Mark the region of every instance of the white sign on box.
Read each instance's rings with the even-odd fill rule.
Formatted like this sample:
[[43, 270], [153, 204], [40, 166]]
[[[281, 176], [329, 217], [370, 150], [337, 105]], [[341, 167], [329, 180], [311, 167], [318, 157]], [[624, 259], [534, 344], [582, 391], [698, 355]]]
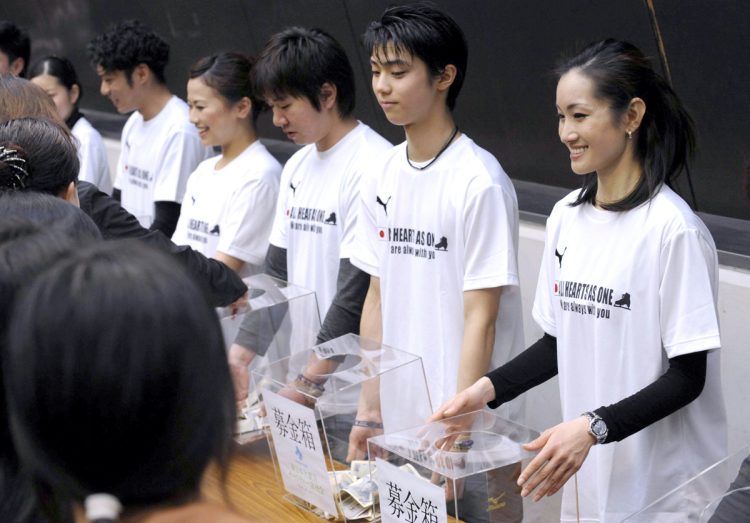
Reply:
[[323, 449], [316, 424], [314, 411], [267, 389], [264, 389], [263, 396], [267, 414], [267, 418], [273, 437], [273, 443], [278, 460], [284, 485], [287, 491], [331, 514], [336, 514], [337, 510], [326, 467]]
[[447, 523], [447, 512], [444, 489], [430, 482], [423, 478], [417, 477], [379, 458], [375, 458], [378, 475], [378, 485], [382, 523], [412, 523], [416, 522]]

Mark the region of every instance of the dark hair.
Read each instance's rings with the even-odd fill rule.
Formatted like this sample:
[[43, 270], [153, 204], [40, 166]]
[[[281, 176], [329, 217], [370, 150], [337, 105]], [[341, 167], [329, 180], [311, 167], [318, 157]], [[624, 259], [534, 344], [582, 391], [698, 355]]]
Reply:
[[0, 220], [5, 220], [10, 218], [23, 220], [56, 233], [84, 241], [102, 239], [101, 232], [89, 216], [79, 208], [63, 199], [45, 193], [30, 191], [23, 192], [0, 192]]
[[43, 75], [49, 75], [55, 77], [69, 92], [75, 84], [78, 86], [79, 92], [78, 100], [75, 105], [77, 106], [83, 94], [83, 90], [81, 85], [78, 80], [76, 71], [73, 65], [67, 58], [54, 56], [45, 56], [34, 63], [29, 72], [29, 77], [32, 78]]
[[165, 255], [134, 241], [106, 241], [84, 249], [49, 268], [18, 296], [9, 330], [7, 358], [4, 363], [12, 434], [22, 464], [38, 485], [47, 487], [63, 499], [81, 503], [91, 493], [108, 493], [118, 498], [126, 509], [185, 502], [198, 496], [202, 476], [210, 461], [226, 467], [235, 413], [233, 391], [218, 319], [194, 282]]
[[189, 79], [200, 78], [206, 85], [214, 89], [224, 98], [232, 104], [239, 102], [242, 98], [247, 97], [252, 103], [251, 119], [253, 124], [257, 121], [258, 116], [266, 106], [262, 99], [256, 96], [251, 83], [251, 72], [255, 62], [254, 59], [235, 52], [224, 52], [202, 58], [193, 64], [189, 72]]
[[57, 196], [73, 182], [78, 182], [79, 162], [77, 148], [68, 131], [58, 124], [45, 119], [21, 118], [0, 123], [0, 147], [15, 151], [19, 157], [23, 159], [28, 176], [21, 186], [14, 180], [18, 171], [12, 167], [8, 161], [0, 161], [0, 189], [33, 190], [44, 192]]
[[351, 115], [355, 106], [355, 86], [353, 69], [342, 46], [329, 34], [318, 28], [309, 29], [298, 27], [291, 27], [272, 36], [261, 53], [252, 73], [253, 88], [259, 97], [278, 96], [306, 97], [314, 108], [320, 112], [320, 89], [326, 83], [331, 83], [337, 88], [336, 100], [338, 112], [342, 118]]
[[419, 2], [411, 4], [390, 7], [384, 11], [380, 19], [370, 23], [363, 37], [365, 47], [370, 53], [385, 54], [390, 45], [396, 53], [407, 53], [422, 60], [433, 77], [439, 76], [448, 64], [455, 65], [457, 71], [455, 79], [449, 89], [446, 102], [449, 109], [453, 110], [462, 87], [466, 72], [468, 59], [468, 47], [464, 33], [455, 21], [446, 13], [430, 2]]
[[[618, 202], [601, 206], [610, 211], [625, 211], [636, 207], [652, 198], [663, 184], [670, 186], [672, 182], [688, 164], [695, 149], [695, 134], [693, 121], [674, 91], [664, 79], [655, 72], [650, 62], [638, 48], [627, 42], [607, 39], [589, 45], [574, 57], [561, 62], [556, 71], [559, 78], [574, 69], [591, 80], [594, 86], [594, 96], [608, 103], [614, 121], [618, 121], [628, 108], [631, 101], [637, 97], [645, 102], [646, 110], [639, 128], [633, 134], [636, 158], [642, 167], [644, 175], [631, 193]], [[595, 172], [584, 177], [583, 187], [572, 206], [588, 203], [594, 204], [597, 190], [597, 180]]]
[[[0, 309], [0, 353], [5, 357], [6, 330], [14, 299], [19, 290], [30, 283], [36, 276], [51, 265], [71, 254], [78, 245], [77, 241], [69, 237], [17, 218], [3, 217], [0, 221]], [[47, 521], [37, 510], [32, 485], [21, 471], [10, 431], [9, 419], [2, 374], [0, 372], [0, 520], [24, 523]]]
[[10, 120], [27, 117], [44, 118], [63, 124], [52, 99], [48, 96], [44, 90], [25, 79], [7, 75], [0, 75], [0, 93], [2, 93], [2, 104], [0, 104], [0, 123]]
[[169, 44], [148, 27], [137, 20], [126, 20], [109, 27], [108, 31], [95, 37], [86, 47], [92, 65], [101, 67], [107, 72], [125, 71], [128, 83], [132, 83], [132, 71], [140, 64], [146, 64], [154, 74], [158, 82], [166, 84], [164, 71], [169, 59]]
[[0, 20], [0, 50], [7, 55], [10, 62], [20, 58], [24, 59], [24, 66], [19, 76], [24, 77], [29, 64], [30, 54], [30, 39], [27, 33], [21, 29], [12, 22], [7, 20]]

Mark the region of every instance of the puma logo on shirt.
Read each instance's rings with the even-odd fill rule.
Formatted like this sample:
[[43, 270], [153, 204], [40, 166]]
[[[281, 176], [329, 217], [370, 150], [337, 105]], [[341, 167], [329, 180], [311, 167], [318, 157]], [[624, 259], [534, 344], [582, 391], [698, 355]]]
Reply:
[[388, 197], [388, 198], [384, 203], [379, 196], [376, 196], [376, 202], [383, 207], [386, 216], [388, 215], [387, 210], [387, 206], [392, 196]]
[[299, 187], [300, 183], [297, 184], [297, 186], [294, 186], [290, 180], [290, 182], [289, 186], [292, 190], [293, 194], [293, 196], [296, 196], [296, 189]]
[[555, 254], [559, 261], [559, 267], [561, 268], [563, 257], [564, 256], [567, 249], [567, 247], [564, 248], [563, 253], [559, 253], [559, 252], [556, 247], [555, 251]]

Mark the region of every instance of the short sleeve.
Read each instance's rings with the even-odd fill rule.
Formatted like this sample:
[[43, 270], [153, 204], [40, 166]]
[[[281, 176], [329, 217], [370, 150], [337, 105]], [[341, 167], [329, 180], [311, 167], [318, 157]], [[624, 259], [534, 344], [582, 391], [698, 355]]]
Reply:
[[662, 248], [660, 264], [661, 278], [659, 293], [660, 309], [660, 323], [663, 346], [669, 358], [689, 353], [721, 347], [716, 303], [717, 297], [718, 259], [713, 241], [702, 232], [695, 229], [686, 229], [675, 234], [668, 239]]
[[288, 230], [287, 202], [289, 197], [289, 186], [293, 170], [291, 167], [294, 157], [288, 160], [282, 172], [278, 194], [269, 241], [271, 244], [284, 249], [288, 248], [287, 234]]
[[261, 265], [268, 249], [268, 240], [274, 219], [274, 211], [278, 193], [278, 187], [270, 179], [273, 175], [269, 174], [249, 181], [241, 186], [232, 196], [229, 202], [220, 227], [221, 233], [217, 250], [255, 265]]
[[181, 203], [184, 197], [188, 177], [204, 158], [206, 150], [202, 145], [198, 136], [182, 131], [172, 133], [162, 150], [161, 158], [156, 169], [157, 175], [153, 195], [153, 201], [167, 201]]
[[383, 231], [378, 231], [375, 215], [377, 177], [374, 172], [367, 172], [363, 174], [360, 181], [360, 188], [358, 201], [357, 216], [354, 238], [354, 245], [350, 259], [352, 264], [372, 276], [379, 277], [379, 264], [377, 244], [380, 240], [378, 234]]
[[518, 228], [517, 210], [513, 200], [498, 184], [491, 184], [478, 190], [469, 192], [463, 216], [465, 262], [463, 291], [512, 285], [519, 285], [515, 239]]
[[352, 169], [342, 178], [339, 196], [339, 209], [343, 217], [342, 224], [343, 228], [342, 232], [339, 258], [344, 259], [351, 258], [355, 247], [356, 225], [358, 217], [358, 210], [360, 202], [360, 184], [362, 177], [361, 166], [357, 165]]
[[556, 215], [554, 209], [547, 221], [542, 259], [536, 289], [534, 303], [532, 309], [532, 316], [543, 331], [552, 336], [557, 337], [553, 298], [555, 281], [554, 250], [557, 236]]

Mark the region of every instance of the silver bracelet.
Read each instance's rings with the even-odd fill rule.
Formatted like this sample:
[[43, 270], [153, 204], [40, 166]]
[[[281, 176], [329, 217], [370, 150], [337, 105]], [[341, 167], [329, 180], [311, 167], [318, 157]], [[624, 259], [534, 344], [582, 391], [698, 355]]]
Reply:
[[355, 419], [353, 426], [374, 429], [383, 429], [383, 423], [372, 421], [363, 420]]

